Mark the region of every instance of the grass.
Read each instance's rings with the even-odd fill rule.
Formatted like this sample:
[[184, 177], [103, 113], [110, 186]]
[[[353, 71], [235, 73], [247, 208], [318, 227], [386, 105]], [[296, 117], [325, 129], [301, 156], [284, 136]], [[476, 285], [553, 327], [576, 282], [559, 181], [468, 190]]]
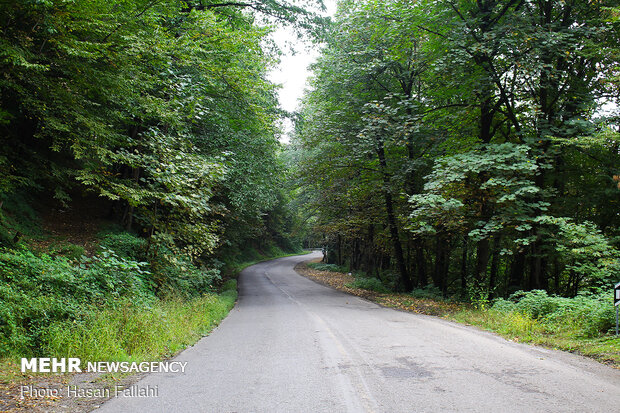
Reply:
[[234, 305], [236, 298], [236, 285], [233, 280], [225, 291], [219, 295], [211, 293], [185, 300], [177, 298], [156, 301], [149, 307], [132, 305], [129, 301], [114, 309], [106, 309], [95, 314], [82, 323], [62, 323], [54, 325], [49, 329], [48, 354], [58, 357], [77, 357], [84, 361], [149, 361], [169, 357], [193, 343], [206, 334], [223, 319]]
[[[237, 293], [235, 280], [230, 280], [225, 284], [222, 292], [218, 294], [211, 293], [189, 299], [171, 298], [153, 301], [150, 306], [136, 305], [126, 301], [116, 308], [107, 308], [91, 314], [85, 321], [78, 323], [57, 323], [48, 330], [46, 349], [50, 357], [76, 357], [81, 359], [83, 364], [89, 361], [157, 361], [170, 357], [194, 343], [207, 334], [225, 317], [235, 304]], [[63, 388], [69, 383], [80, 384], [94, 381], [104, 388], [131, 383], [132, 377], [130, 373], [103, 373], [93, 377], [87, 374], [21, 373], [19, 358], [0, 359], [0, 411], [15, 409], [19, 411], [65, 411], [56, 401], [46, 398], [20, 399], [20, 386], [29, 385], [48, 388]], [[81, 408], [94, 409], [101, 401], [92, 397]]]
[[[232, 280], [227, 282], [223, 291], [219, 294], [212, 293], [189, 299], [174, 298], [154, 301], [150, 306], [134, 305], [130, 302], [125, 302], [115, 309], [108, 308], [95, 312], [81, 323], [57, 323], [51, 326], [46, 337], [47, 357], [76, 357], [81, 359], [83, 363], [90, 361], [153, 361], [169, 357], [189, 346], [205, 335], [223, 319], [233, 307], [237, 297], [236, 282]], [[24, 378], [19, 371], [19, 360], [8, 358], [0, 361], [0, 383], [8, 384], [13, 383], [19, 378]]]

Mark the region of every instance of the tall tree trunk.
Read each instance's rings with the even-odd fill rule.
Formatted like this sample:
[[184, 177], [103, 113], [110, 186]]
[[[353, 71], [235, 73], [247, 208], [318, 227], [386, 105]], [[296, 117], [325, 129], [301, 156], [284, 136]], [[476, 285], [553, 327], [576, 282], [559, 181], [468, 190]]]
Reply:
[[337, 265], [342, 265], [342, 238], [340, 234], [341, 233], [338, 233], [337, 238]]
[[375, 259], [373, 251], [374, 239], [374, 227], [372, 223], [368, 225], [368, 227], [366, 240], [364, 248], [363, 271], [370, 276], [374, 271], [374, 261]]
[[449, 239], [447, 239], [446, 244], [444, 250], [444, 255], [442, 271], [442, 292], [444, 297], [447, 296], [448, 282], [448, 278], [450, 263], [450, 257], [452, 249]]
[[[490, 242], [488, 238], [479, 240], [476, 245], [476, 264], [474, 274], [474, 283], [476, 288], [478, 289], [482, 288], [485, 283], [487, 274], [487, 269], [490, 256]], [[486, 195], [483, 191], [480, 196], [480, 214], [479, 218], [484, 221], [490, 218], [492, 214], [491, 206], [486, 198]], [[485, 182], [487, 178], [486, 174], [481, 173], [481, 182]]]
[[400, 275], [399, 284], [408, 292], [413, 289], [412, 283], [407, 270], [397, 225], [392, 196], [389, 191], [390, 181], [387, 171], [387, 163], [383, 143], [380, 139], [377, 142], [377, 153], [381, 169], [384, 187], [382, 191], [384, 199], [387, 214], [390, 237]]
[[557, 294], [561, 294], [560, 288], [561, 288], [560, 284], [560, 280], [561, 270], [559, 261], [557, 257], [555, 257], [553, 261], [553, 265], [554, 287], [554, 293]]
[[424, 287], [428, 284], [426, 269], [426, 261], [424, 255], [424, 251], [422, 243], [418, 240], [416, 243], [416, 254], [417, 272], [417, 276], [418, 284], [420, 287]]
[[477, 242], [477, 246], [476, 263], [474, 277], [474, 283], [476, 288], [481, 288], [485, 281], [487, 273], [487, 268], [490, 255], [490, 244], [488, 239], [483, 239]]
[[516, 291], [520, 290], [524, 288], [524, 272], [525, 268], [526, 254], [524, 250], [518, 250], [515, 255], [511, 266], [510, 273], [508, 293], [512, 293]]
[[[130, 231], [133, 225], [134, 215], [134, 210], [135, 210], [134, 206], [129, 206], [129, 207], [126, 214], [125, 229], [125, 230]], [[138, 167], [132, 169], [132, 179], [137, 186], [138, 184], [141, 172], [141, 169]]]
[[490, 299], [495, 297], [495, 291], [497, 279], [498, 270], [500, 255], [500, 243], [501, 237], [499, 234], [494, 237], [493, 244], [493, 248], [491, 266], [489, 278], [489, 297]]
[[447, 293], [447, 282], [449, 266], [449, 260], [451, 247], [450, 242], [446, 235], [439, 233], [436, 238], [436, 257], [433, 278], [434, 285], [441, 290], [445, 296]]
[[438, 288], [443, 291], [443, 272], [445, 256], [445, 241], [439, 232], [436, 237], [435, 248], [435, 262], [433, 274], [433, 284]]
[[466, 233], [463, 237], [463, 244], [461, 262], [461, 288], [464, 294], [467, 288], [467, 277], [468, 255], [468, 236]]
[[[543, 253], [541, 250], [543, 233], [542, 235], [540, 225], [533, 225], [532, 232], [535, 236], [535, 240], [531, 245], [531, 250], [529, 262], [529, 275], [527, 287], [528, 290], [536, 289], [540, 289], [543, 282], [542, 278], [547, 276], [543, 272], [545, 265], [543, 265]], [[545, 184], [545, 174], [542, 168], [535, 178], [535, 185], [543, 191]], [[548, 148], [548, 144], [543, 144], [541, 150], [544, 154]], [[535, 214], [538, 215], [543, 213], [541, 209], [536, 209]], [[541, 156], [537, 162], [542, 165]], [[538, 201], [542, 200], [539, 196]]]
[[391, 194], [384, 190], [384, 197], [388, 220], [389, 230], [396, 261], [397, 263], [400, 274], [400, 283], [403, 287], [405, 291], [410, 292], [413, 288], [412, 283], [407, 270], [396, 221]]

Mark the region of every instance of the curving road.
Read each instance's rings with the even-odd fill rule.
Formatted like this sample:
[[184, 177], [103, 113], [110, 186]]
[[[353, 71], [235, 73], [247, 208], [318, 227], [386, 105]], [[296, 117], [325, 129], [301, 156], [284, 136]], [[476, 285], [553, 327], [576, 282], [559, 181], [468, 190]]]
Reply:
[[620, 371], [574, 355], [510, 342], [490, 334], [435, 318], [386, 309], [368, 301], [327, 288], [298, 275], [293, 269], [294, 265], [311, 257], [297, 255], [251, 266], [243, 271], [239, 279], [239, 303], [214, 332], [174, 359], [188, 362], [185, 374], [151, 374], [139, 382], [136, 386], [156, 388], [159, 397], [143, 398], [118, 397], [96, 410], [106, 412], [611, 412], [620, 409]]

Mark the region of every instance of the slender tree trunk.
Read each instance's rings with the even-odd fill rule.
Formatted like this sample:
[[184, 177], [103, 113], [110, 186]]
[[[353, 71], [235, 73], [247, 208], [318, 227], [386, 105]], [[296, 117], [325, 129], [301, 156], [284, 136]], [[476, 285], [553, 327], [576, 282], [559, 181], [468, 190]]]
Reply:
[[394, 251], [396, 260], [400, 274], [400, 282], [405, 290], [407, 292], [411, 291], [413, 287], [407, 271], [400, 239], [396, 222], [396, 219], [393, 207], [392, 196], [386, 191], [384, 191], [384, 197], [388, 218], [388, 222], [392, 244]]
[[525, 251], [518, 251], [515, 255], [511, 266], [509, 284], [509, 293], [512, 293], [516, 291], [524, 288], [524, 282], [523, 284], [526, 256]]
[[467, 278], [468, 256], [468, 236], [466, 233], [463, 237], [463, 244], [461, 262], [461, 288], [464, 293], [467, 288]]
[[392, 196], [388, 190], [390, 184], [390, 180], [387, 174], [387, 163], [382, 140], [377, 140], [377, 154], [379, 158], [384, 185], [383, 194], [388, 220], [388, 226], [393, 249], [400, 275], [400, 284], [407, 292], [411, 291], [413, 287], [407, 270], [397, 225]]
[[417, 241], [416, 250], [417, 273], [418, 283], [420, 287], [426, 286], [428, 282], [427, 278], [426, 267], [426, 261], [424, 255], [424, 251], [423, 246], [420, 241]]
[[476, 264], [474, 278], [475, 288], [481, 288], [484, 284], [487, 273], [487, 269], [490, 253], [490, 244], [488, 239], [484, 239], [477, 242], [477, 249]]
[[494, 237], [493, 244], [493, 253], [489, 278], [489, 297], [490, 299], [495, 297], [495, 291], [497, 279], [498, 270], [500, 255], [500, 243], [501, 237], [499, 234]]
[[443, 260], [443, 264], [441, 268], [441, 283], [442, 287], [441, 288], [443, 296], [447, 296], [448, 284], [448, 278], [450, 263], [450, 257], [452, 249], [449, 239], [445, 239], [444, 253]]
[[[474, 279], [475, 287], [479, 289], [485, 284], [487, 275], [487, 269], [490, 256], [490, 242], [488, 238], [477, 241], [476, 267], [475, 265]], [[484, 192], [480, 196], [480, 219], [485, 221], [491, 217], [492, 213], [491, 208]], [[482, 182], [486, 181], [486, 174], [480, 174]]]
[[444, 264], [444, 247], [445, 249], [444, 241], [439, 233], [435, 236], [435, 262], [433, 274], [432, 276], [434, 285], [441, 290], [443, 290], [443, 276], [442, 271]]
[[[125, 229], [128, 231], [130, 231], [133, 225], [134, 214], [134, 210], [135, 210], [134, 206], [129, 206], [126, 216]], [[136, 185], [138, 184], [141, 172], [141, 169], [138, 167], [132, 169], [132, 179]]]
[[342, 238], [340, 234], [341, 233], [338, 233], [337, 238], [337, 265], [342, 265]]
[[449, 267], [450, 243], [445, 234], [438, 234], [436, 238], [436, 257], [433, 278], [434, 285], [440, 289], [444, 295], [447, 293], [447, 278]]
[[556, 256], [553, 261], [553, 269], [554, 287], [554, 291], [557, 295], [561, 293], [560, 288], [561, 288], [560, 283], [560, 278], [561, 272], [559, 260]]

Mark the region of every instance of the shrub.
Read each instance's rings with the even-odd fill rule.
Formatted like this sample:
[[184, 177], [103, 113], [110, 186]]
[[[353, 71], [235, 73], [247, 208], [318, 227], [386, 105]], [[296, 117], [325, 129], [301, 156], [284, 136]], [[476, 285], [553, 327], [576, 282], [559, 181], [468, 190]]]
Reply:
[[495, 301], [492, 307], [492, 310], [502, 313], [508, 314], [506, 313], [516, 312], [516, 306], [514, 302], [506, 300], [507, 299], [500, 298]]
[[81, 278], [90, 284], [91, 292], [98, 295], [103, 295], [101, 299], [111, 298], [115, 299], [124, 296], [131, 297], [135, 300], [145, 297], [153, 293], [154, 283], [151, 277], [151, 272], [147, 269], [149, 264], [146, 262], [138, 262], [118, 256], [115, 251], [104, 249], [100, 254], [91, 258], [84, 258], [77, 269]]
[[337, 264], [317, 263], [308, 263], [308, 267], [321, 271], [328, 271], [335, 272], [348, 273], [348, 271], [346, 267], [335, 265]]
[[113, 250], [119, 257], [131, 259], [139, 261], [146, 261], [146, 249], [147, 241], [132, 234], [127, 232], [111, 232], [109, 233], [104, 233], [99, 245], [101, 249]]
[[526, 314], [535, 319], [543, 317], [552, 313], [560, 306], [563, 299], [560, 297], [549, 296], [545, 290], [533, 290], [528, 292], [518, 291], [509, 297], [510, 300], [515, 302], [517, 311]]
[[507, 300], [502, 299], [496, 300], [492, 308], [495, 311], [505, 314], [521, 314], [533, 320], [538, 320], [547, 330], [551, 331], [560, 329], [569, 331], [576, 336], [592, 337], [607, 332], [615, 325], [615, 318], [613, 304], [607, 295], [581, 295], [574, 298], [567, 298], [555, 296], [550, 296], [543, 290], [534, 290], [528, 292], [518, 291]]
[[437, 287], [432, 284], [425, 285], [425, 287], [416, 289], [411, 292], [410, 295], [415, 298], [422, 298], [438, 300], [442, 300], [443, 296], [441, 290]]
[[149, 283], [149, 272], [145, 270], [146, 264], [118, 257], [112, 251], [105, 251], [100, 255], [89, 259], [85, 257], [78, 265], [64, 257], [51, 257], [45, 254], [38, 256], [29, 251], [21, 249], [16, 250], [0, 249], [0, 333], [0, 355], [19, 354], [23, 355], [40, 353], [46, 332], [50, 325], [56, 322], [78, 322], [97, 307], [114, 307], [119, 299], [129, 299], [136, 303], [148, 302], [153, 296]]
[[606, 296], [587, 295], [582, 295], [572, 299], [560, 298], [563, 301], [554, 312], [547, 315], [543, 321], [548, 324], [559, 326], [559, 325], [572, 326], [578, 335], [582, 335], [588, 337], [592, 337], [607, 332], [615, 326], [615, 315], [612, 301]]
[[185, 261], [174, 264], [169, 264], [160, 270], [158, 287], [160, 295], [166, 296], [169, 295], [180, 295], [186, 297], [190, 297], [213, 291], [215, 285], [221, 278], [219, 269], [215, 268], [210, 269], [197, 267], [189, 261]]
[[387, 293], [388, 290], [378, 278], [372, 278], [360, 277], [355, 279], [352, 283], [347, 284], [348, 287], [355, 288], [359, 288], [377, 292], [382, 293]]
[[81, 246], [69, 243], [61, 243], [54, 245], [50, 246], [49, 251], [49, 255], [55, 256], [60, 255], [65, 257], [71, 261], [79, 261], [85, 254], [85, 248]]

